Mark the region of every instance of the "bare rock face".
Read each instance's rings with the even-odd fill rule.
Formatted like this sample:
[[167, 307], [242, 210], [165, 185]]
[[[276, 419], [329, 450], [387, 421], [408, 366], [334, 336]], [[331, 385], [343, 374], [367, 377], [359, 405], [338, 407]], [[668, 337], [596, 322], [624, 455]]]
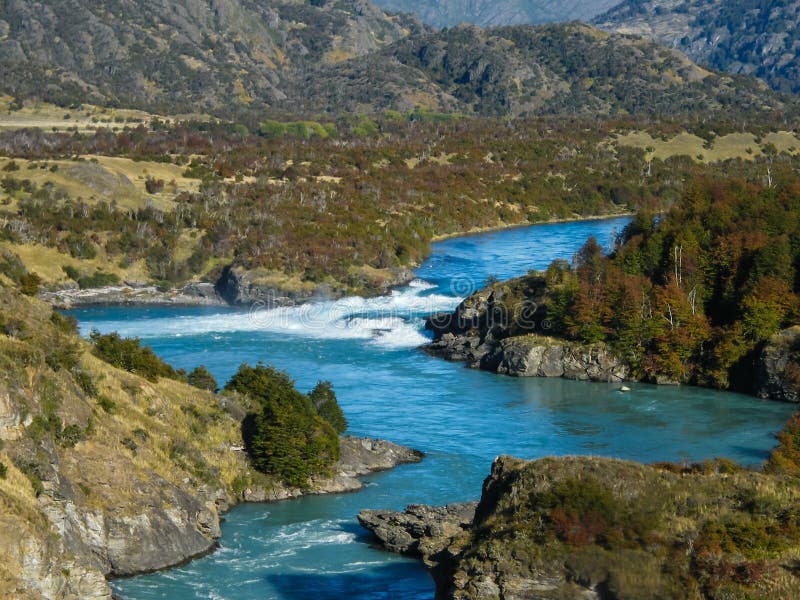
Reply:
[[434, 341], [423, 349], [429, 353], [449, 360], [468, 362], [471, 367], [514, 376], [562, 377], [570, 379], [613, 382], [624, 381], [629, 375], [629, 368], [604, 344], [584, 344], [547, 337], [547, 285], [542, 277], [528, 277], [479, 290], [464, 300], [453, 313], [439, 313], [428, 318], [426, 328], [434, 332]]
[[758, 361], [757, 386], [756, 395], [761, 398], [767, 398], [790, 402], [800, 402], [800, 326], [795, 326], [784, 330], [772, 336], [764, 346]]
[[369, 530], [383, 547], [390, 551], [422, 559], [431, 572], [439, 588], [447, 586], [447, 575], [454, 566], [464, 535], [472, 525], [475, 515], [477, 502], [451, 504], [443, 507], [435, 507], [424, 505], [410, 505], [403, 511], [362, 510], [357, 516], [359, 523], [365, 528]]
[[626, 380], [630, 370], [610, 350], [605, 344], [587, 344], [570, 343], [542, 336], [530, 335], [503, 340], [494, 356], [485, 361], [491, 366], [497, 360], [496, 372], [516, 376], [561, 377], [569, 379], [614, 382]]

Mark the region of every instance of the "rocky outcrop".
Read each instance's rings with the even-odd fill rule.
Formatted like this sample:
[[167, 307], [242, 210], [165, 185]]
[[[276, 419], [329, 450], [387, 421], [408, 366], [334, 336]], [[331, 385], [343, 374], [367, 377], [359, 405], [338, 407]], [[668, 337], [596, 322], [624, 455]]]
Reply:
[[537, 335], [526, 335], [500, 341], [493, 351], [482, 359], [481, 368], [493, 368], [496, 372], [516, 376], [563, 377], [568, 379], [613, 382], [624, 381], [628, 376], [629, 368], [613, 354], [605, 344], [588, 344], [572, 343]]
[[764, 346], [759, 356], [757, 376], [756, 395], [761, 398], [768, 398], [791, 402], [800, 402], [800, 326], [795, 326], [784, 330], [772, 336]]
[[218, 295], [213, 284], [198, 282], [191, 282], [180, 288], [163, 292], [156, 287], [145, 283], [130, 282], [123, 285], [84, 289], [74, 286], [45, 291], [40, 294], [41, 299], [60, 309], [69, 309], [83, 306], [102, 305], [152, 305], [175, 306], [222, 306], [226, 302]]
[[439, 313], [428, 318], [426, 328], [434, 332], [434, 342], [424, 347], [426, 352], [449, 360], [468, 362], [471, 367], [514, 376], [563, 377], [570, 379], [616, 382], [625, 380], [629, 375], [629, 368], [604, 343], [586, 344], [558, 339], [545, 335], [549, 328], [547, 316], [547, 285], [543, 277], [529, 276], [485, 288], [471, 295], [460, 304], [453, 313]]
[[223, 271], [215, 286], [216, 293], [229, 304], [241, 306], [262, 306], [266, 308], [299, 304], [316, 299], [333, 299], [356, 293], [367, 295], [387, 293], [391, 288], [405, 284], [414, 279], [415, 275], [411, 270], [403, 268], [380, 270], [380, 277], [357, 276], [353, 279], [364, 279], [357, 290], [331, 281], [320, 283], [292, 279], [284, 274], [258, 269], [249, 270], [239, 266], [228, 266]]
[[391, 551], [423, 559], [428, 566], [438, 564], [442, 558], [441, 553], [452, 546], [455, 539], [461, 536], [473, 523], [477, 502], [451, 504], [443, 507], [435, 507], [424, 505], [410, 505], [403, 511], [363, 510], [358, 515], [358, 521], [365, 528], [370, 530], [383, 547]]
[[359, 513], [359, 520], [386, 549], [422, 558], [435, 579], [437, 600], [523, 600], [540, 599], [621, 600], [625, 598], [795, 598], [800, 592], [800, 581], [793, 562], [800, 534], [770, 524], [787, 512], [800, 494], [793, 480], [736, 467], [728, 461], [689, 466], [669, 465], [649, 466], [626, 461], [593, 457], [561, 457], [528, 461], [500, 456], [493, 464], [477, 504], [434, 507], [411, 505], [403, 512], [369, 510]]
[[256, 485], [246, 488], [243, 493], [243, 500], [250, 502], [270, 502], [288, 499], [310, 494], [319, 494], [353, 492], [362, 489], [363, 483], [357, 478], [370, 473], [391, 469], [399, 465], [420, 462], [424, 456], [422, 452], [384, 440], [349, 436], [341, 438], [340, 449], [340, 458], [334, 466], [332, 476], [313, 478], [310, 489], [293, 488], [279, 482], [270, 486]]

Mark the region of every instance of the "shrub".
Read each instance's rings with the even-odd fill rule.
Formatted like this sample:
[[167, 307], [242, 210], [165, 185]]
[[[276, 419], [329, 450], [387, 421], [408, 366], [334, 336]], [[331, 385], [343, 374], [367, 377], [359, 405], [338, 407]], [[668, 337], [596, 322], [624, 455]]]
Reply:
[[218, 391], [218, 383], [214, 376], [207, 370], [205, 366], [201, 365], [194, 369], [188, 374], [187, 379], [189, 384], [200, 389], [208, 390], [214, 392]]
[[78, 322], [76, 318], [64, 315], [56, 311], [54, 311], [51, 315], [50, 319], [52, 324], [56, 326], [60, 331], [66, 334], [73, 334], [78, 333]]
[[98, 395], [99, 391], [92, 376], [88, 373], [84, 371], [77, 371], [73, 373], [73, 377], [78, 385], [88, 396], [95, 397]]
[[154, 194], [163, 191], [165, 184], [164, 179], [156, 179], [151, 177], [147, 177], [145, 183], [146, 191], [150, 194]]
[[120, 279], [116, 274], [97, 271], [93, 275], [80, 277], [77, 280], [78, 284], [81, 289], [85, 289], [101, 287], [115, 285], [120, 283]]
[[79, 361], [82, 350], [80, 343], [64, 335], [59, 335], [48, 344], [45, 348], [45, 362], [52, 370], [57, 371], [62, 368], [66, 370], [71, 370], [75, 368]]
[[156, 382], [158, 377], [177, 378], [176, 370], [156, 356], [150, 347], [142, 346], [139, 338], [122, 338], [118, 333], [102, 334], [95, 330], [90, 333], [90, 339], [93, 345], [93, 353], [100, 358], [114, 366], [144, 377], [150, 381]]
[[41, 282], [41, 278], [35, 273], [25, 273], [19, 277], [20, 291], [27, 296], [34, 296], [38, 293]]
[[67, 276], [71, 279], [76, 281], [80, 278], [80, 274], [77, 268], [70, 265], [65, 265], [61, 268]]
[[344, 433], [348, 425], [347, 421], [338, 403], [330, 381], [320, 381], [309, 394], [312, 403], [319, 415], [329, 423], [337, 433]]
[[104, 395], [97, 396], [97, 402], [100, 407], [106, 412], [110, 414], [115, 411], [116, 405], [114, 401], [108, 397]]
[[4, 463], [0, 463], [0, 479], [6, 479], [7, 475], [7, 467]]
[[250, 457], [256, 469], [276, 475], [292, 486], [308, 488], [310, 476], [326, 473], [339, 456], [339, 439], [331, 425], [318, 415], [309, 397], [297, 390], [292, 379], [284, 372], [259, 363], [255, 368], [243, 363], [238, 371], [226, 385], [225, 389], [248, 395], [260, 405], [260, 410], [245, 420], [245, 440]]

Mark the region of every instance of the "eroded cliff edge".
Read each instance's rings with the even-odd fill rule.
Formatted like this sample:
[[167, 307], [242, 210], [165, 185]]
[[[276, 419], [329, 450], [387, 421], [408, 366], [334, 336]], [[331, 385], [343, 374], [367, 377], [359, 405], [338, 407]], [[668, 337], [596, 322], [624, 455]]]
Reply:
[[[549, 306], [554, 302], [553, 286], [543, 273], [533, 272], [526, 276], [490, 285], [470, 295], [451, 313], [437, 313], [426, 319], [426, 329], [433, 331], [433, 341], [422, 349], [428, 353], [447, 360], [465, 362], [471, 367], [513, 376], [565, 377], [569, 379], [608, 382], [639, 381], [662, 384], [686, 383], [655, 371], [645, 372], [633, 368], [630, 355], [604, 342], [591, 343], [565, 337], [555, 330]], [[794, 402], [800, 401], [800, 326], [794, 326], [780, 331], [763, 342], [741, 362], [737, 385], [733, 388], [762, 398]], [[690, 379], [688, 383], [710, 384], [702, 380]]]
[[106, 577], [127, 575], [168, 567], [213, 549], [220, 534], [220, 514], [239, 501], [276, 501], [305, 494], [354, 491], [362, 487], [357, 476], [422, 459], [421, 453], [381, 440], [347, 437], [340, 440], [340, 458], [326, 476], [315, 478], [306, 489], [295, 489], [274, 478], [254, 471], [243, 449], [242, 426], [246, 398], [216, 395], [167, 378], [148, 379], [114, 367], [94, 356], [68, 320], [40, 302], [22, 295], [0, 283], [0, 523], [0, 596], [27, 598], [111, 598]]
[[613, 459], [590, 457], [545, 458], [531, 462], [504, 456], [495, 460], [478, 504], [443, 507], [410, 506], [404, 512], [363, 511], [358, 519], [386, 549], [422, 558], [436, 581], [438, 599], [479, 600], [565, 599], [712, 598], [788, 598], [800, 595], [796, 556], [800, 546], [800, 530], [797, 525], [799, 490], [792, 475], [774, 464], [765, 472], [747, 471], [725, 460], [690, 466], [666, 464], [651, 466]]

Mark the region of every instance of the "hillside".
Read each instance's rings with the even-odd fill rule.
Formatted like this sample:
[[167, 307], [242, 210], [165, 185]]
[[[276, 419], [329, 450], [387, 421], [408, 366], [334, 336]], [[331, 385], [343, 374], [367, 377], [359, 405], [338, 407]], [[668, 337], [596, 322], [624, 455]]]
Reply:
[[734, 109], [741, 114], [757, 114], [765, 110], [786, 109], [786, 100], [772, 95], [758, 80], [734, 79], [697, 67], [682, 54], [630, 36], [610, 35], [583, 24], [537, 26], [519, 26], [482, 30], [474, 26], [460, 26], [440, 32], [407, 37], [382, 50], [354, 60], [318, 68], [303, 75], [301, 88], [311, 93], [296, 103], [305, 112], [389, 109], [423, 104], [435, 110], [481, 115], [525, 115], [562, 114], [682, 116], [725, 113]]
[[417, 15], [423, 22], [438, 27], [449, 27], [462, 23], [470, 23], [485, 27], [519, 24], [536, 24], [577, 20], [587, 21], [615, 5], [618, 0], [593, 0], [582, 2], [572, 0], [565, 2], [557, 2], [553, 0], [503, 0], [494, 2], [486, 0], [376, 0], [376, 4], [387, 11], [411, 13]]
[[[652, 466], [600, 457], [558, 457], [527, 461], [504, 456], [495, 459], [477, 505], [451, 505], [446, 507], [410, 506], [403, 512], [363, 510], [358, 519], [390, 550], [422, 558], [435, 579], [438, 600], [476, 600], [573, 599], [634, 600], [649, 598], [708, 600], [763, 600], [799, 597], [800, 581], [794, 566], [799, 547], [797, 470], [785, 470], [783, 451], [798, 452], [787, 433], [787, 445], [776, 450], [764, 471], [747, 470], [723, 459], [692, 465], [658, 464]], [[788, 426], [797, 434], [797, 420]]]
[[86, 102], [117, 106], [143, 106], [162, 111], [189, 112], [211, 110], [233, 113], [245, 109], [260, 110], [286, 99], [283, 83], [288, 74], [309, 64], [334, 62], [367, 53], [420, 29], [419, 23], [409, 17], [389, 17], [364, 0], [311, 3], [240, 0], [181, 0], [166, 3], [149, 0], [128, 0], [77, 2], [4, 0], [0, 5], [0, 68], [4, 74], [1, 92], [23, 99], [36, 98], [61, 104], [80, 104]]
[[[118, 336], [92, 336], [91, 344], [78, 336], [76, 322], [18, 290], [31, 294], [31, 276], [6, 252], [0, 262], [0, 521], [0, 595], [5, 598], [111, 598], [105, 576], [123, 576], [167, 567], [211, 550], [220, 534], [220, 514], [239, 501], [273, 501], [310, 493], [354, 491], [361, 487], [355, 476], [422, 459], [420, 453], [383, 441], [339, 436], [321, 422], [339, 411], [329, 385], [320, 387], [324, 397], [299, 393], [287, 376], [261, 366], [251, 371], [275, 374], [281, 389], [267, 388], [302, 404], [307, 419], [328, 431], [330, 457], [307, 452], [285, 463], [304, 468], [289, 485], [286, 474], [259, 462], [258, 442], [280, 459], [286, 454], [248, 433], [247, 422], [265, 420], [259, 412], [262, 401], [245, 381], [219, 395], [187, 383], [217, 388], [207, 372], [178, 373], [137, 342], [121, 340]], [[271, 415], [292, 420], [291, 403], [271, 408]], [[303, 432], [294, 421], [293, 436]], [[347, 426], [338, 412], [340, 431]]]
[[786, 100], [770, 94], [752, 79], [732, 79], [698, 68], [678, 52], [626, 36], [609, 35], [585, 25], [518, 26], [484, 30], [468, 25], [434, 33], [409, 16], [388, 15], [364, 0], [304, 4], [279, 0], [267, 3], [233, 0], [209, 4], [195, 0], [165, 4], [143, 0], [79, 3], [67, 7], [52, 0], [31, 3], [14, 0], [0, 4], [0, 65], [4, 74], [0, 89], [10, 110], [37, 99], [77, 107], [84, 103], [142, 109], [163, 113], [204, 113], [247, 116], [249, 124], [266, 115], [314, 117], [322, 113], [334, 116], [347, 112], [409, 111], [418, 108], [471, 115], [624, 114], [668, 116], [730, 112], [752, 114], [785, 109]]
[[628, 0], [595, 19], [595, 23], [603, 29], [643, 36], [652, 39], [665, 46], [681, 50], [698, 63], [726, 72], [748, 74], [762, 78], [775, 90], [800, 92], [800, 27], [800, 3], [796, 0], [725, 0], [719, 3], [702, 0]]

